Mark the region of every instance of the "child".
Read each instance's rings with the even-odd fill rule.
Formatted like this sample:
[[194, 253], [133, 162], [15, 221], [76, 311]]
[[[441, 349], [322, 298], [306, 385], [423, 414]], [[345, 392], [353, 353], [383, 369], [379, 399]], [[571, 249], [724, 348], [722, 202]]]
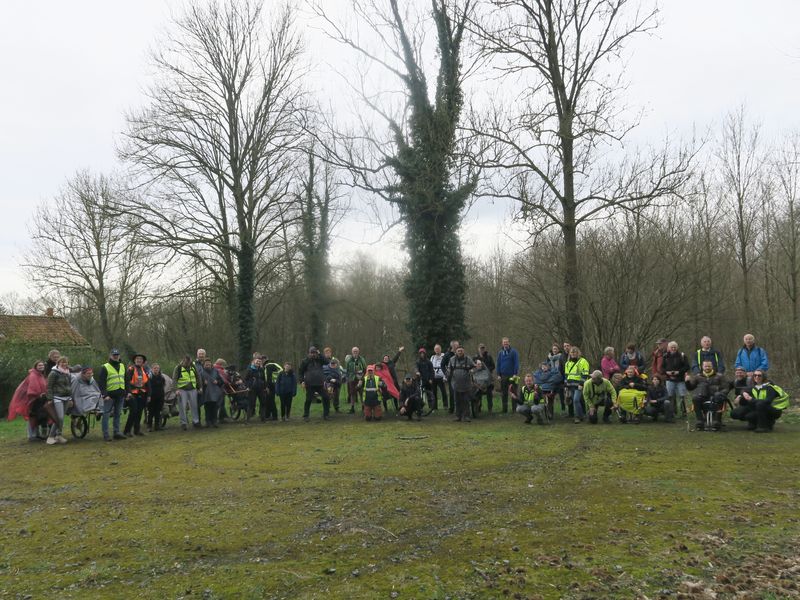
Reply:
[[287, 362], [283, 366], [283, 371], [278, 374], [276, 381], [276, 393], [279, 397], [280, 403], [281, 420], [286, 421], [290, 419], [291, 406], [293, 397], [297, 394], [297, 379], [291, 363]]
[[366, 421], [377, 421], [381, 419], [383, 413], [381, 407], [381, 393], [386, 386], [379, 377], [375, 375], [375, 369], [374, 365], [369, 365], [365, 376], [359, 384], [364, 412]]
[[406, 415], [409, 421], [413, 419], [413, 415], [417, 413], [417, 420], [421, 421], [421, 415], [423, 406], [423, 402], [420, 393], [420, 388], [419, 381], [415, 381], [411, 375], [406, 375], [400, 390], [400, 396], [399, 400], [400, 406], [400, 415]]

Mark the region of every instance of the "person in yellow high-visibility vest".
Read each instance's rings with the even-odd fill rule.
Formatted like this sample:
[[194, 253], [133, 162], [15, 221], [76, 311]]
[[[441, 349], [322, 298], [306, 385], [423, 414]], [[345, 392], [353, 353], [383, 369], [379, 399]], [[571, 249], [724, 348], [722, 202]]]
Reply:
[[173, 378], [179, 398], [179, 413], [182, 430], [188, 429], [188, 416], [186, 410], [187, 404], [191, 412], [193, 427], [197, 428], [201, 428], [198, 401], [198, 387], [197, 372], [190, 356], [185, 354], [180, 364], [176, 366], [173, 374]]
[[113, 414], [113, 439], [122, 440], [127, 439], [120, 431], [120, 423], [126, 391], [125, 376], [126, 371], [125, 366], [120, 360], [120, 351], [115, 348], [110, 351], [109, 361], [102, 366], [98, 374], [97, 381], [103, 400], [102, 430], [105, 441], [112, 441], [109, 431], [109, 416]]
[[573, 407], [574, 423], [583, 422], [585, 413], [582, 395], [584, 382], [590, 378], [590, 367], [588, 361], [582, 357], [580, 349], [576, 346], [571, 346], [569, 352], [569, 357], [564, 366], [564, 371], [565, 387], [567, 391], [567, 397], [571, 399]]
[[757, 433], [765, 433], [773, 430], [775, 422], [790, 405], [790, 397], [784, 390], [777, 385], [767, 380], [765, 371], [757, 368], [753, 373], [753, 385], [741, 394], [740, 401], [740, 407], [732, 411], [731, 416], [748, 422], [748, 429], [753, 430]]

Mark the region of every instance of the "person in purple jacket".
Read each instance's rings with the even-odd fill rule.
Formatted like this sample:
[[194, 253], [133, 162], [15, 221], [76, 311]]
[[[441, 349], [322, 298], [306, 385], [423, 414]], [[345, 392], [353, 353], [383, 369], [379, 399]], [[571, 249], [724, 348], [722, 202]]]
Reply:
[[[502, 346], [498, 353], [496, 363], [496, 370], [497, 376], [500, 382], [502, 406], [502, 413], [508, 413], [509, 386], [512, 378], [518, 376], [519, 372], [519, 355], [516, 349], [512, 348], [508, 336], [502, 339]], [[516, 410], [517, 401], [512, 398], [512, 412]]]
[[758, 370], [766, 372], [769, 367], [768, 357], [766, 351], [762, 348], [755, 345], [755, 337], [749, 333], [744, 335], [743, 340], [743, 347], [738, 350], [735, 361], [735, 369], [740, 367], [745, 370], [748, 380], [752, 380], [752, 376], [754, 371]]

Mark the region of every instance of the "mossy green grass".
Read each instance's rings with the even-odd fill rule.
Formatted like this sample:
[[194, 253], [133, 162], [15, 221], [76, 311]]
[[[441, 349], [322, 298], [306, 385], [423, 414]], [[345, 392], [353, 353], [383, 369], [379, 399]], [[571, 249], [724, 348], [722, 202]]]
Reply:
[[[392, 417], [370, 424], [342, 413], [325, 423], [316, 412], [310, 422], [226, 424], [217, 429], [181, 431], [173, 418], [166, 431], [105, 444], [97, 427], [85, 439], [54, 447], [25, 442], [22, 421], [0, 426], [0, 449], [4, 458], [0, 491], [0, 598], [669, 598], [704, 593], [748, 593], [753, 599], [798, 595], [800, 577], [800, 422], [791, 414], [771, 434], [756, 435], [734, 422], [722, 433], [687, 432], [686, 424], [577, 425], [559, 416], [551, 426], [524, 425], [516, 415], [485, 417], [470, 423], [455, 423], [442, 413], [414, 423]], [[752, 565], [751, 573], [740, 574], [740, 565]]]

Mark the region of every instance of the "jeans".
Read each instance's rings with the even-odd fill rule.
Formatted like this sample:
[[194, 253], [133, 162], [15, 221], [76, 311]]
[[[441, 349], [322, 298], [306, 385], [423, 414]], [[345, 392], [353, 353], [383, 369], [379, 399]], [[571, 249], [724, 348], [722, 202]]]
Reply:
[[575, 417], [582, 420], [585, 416], [582, 395], [582, 390], [579, 385], [572, 390], [572, 403]]
[[190, 410], [193, 424], [200, 424], [200, 419], [198, 403], [198, 394], [196, 389], [187, 390], [185, 389], [179, 389], [178, 392], [179, 415], [181, 425], [188, 425], [188, 421], [186, 409], [188, 404]]
[[669, 399], [674, 400], [677, 392], [678, 396], [684, 399], [688, 394], [685, 382], [681, 381], [673, 381], [667, 380], [666, 385], [667, 395]]
[[111, 392], [108, 399], [103, 399], [103, 412], [101, 424], [102, 430], [104, 437], [109, 437], [109, 416], [113, 414], [113, 434], [120, 434], [120, 424], [124, 400], [124, 394], [117, 394]]
[[51, 426], [49, 432], [49, 437], [55, 437], [62, 434], [62, 430], [64, 421], [65, 409], [65, 405], [69, 400], [69, 398], [54, 397], [53, 404], [57, 418]]

